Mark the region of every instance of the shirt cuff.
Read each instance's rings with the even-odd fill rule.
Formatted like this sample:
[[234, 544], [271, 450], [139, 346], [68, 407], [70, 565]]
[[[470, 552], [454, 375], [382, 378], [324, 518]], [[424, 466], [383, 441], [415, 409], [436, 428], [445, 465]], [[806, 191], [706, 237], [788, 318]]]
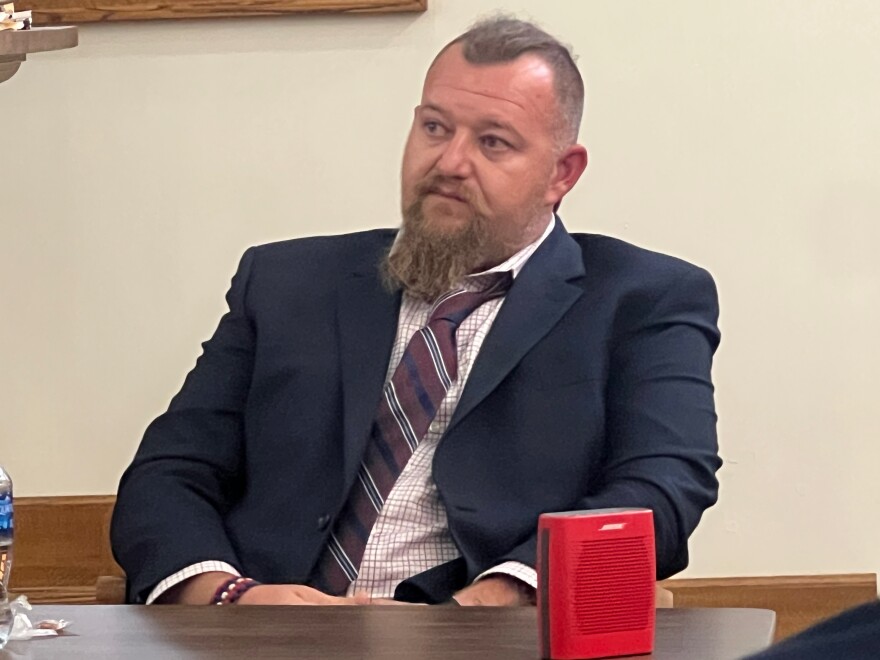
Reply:
[[211, 572], [223, 572], [232, 574], [238, 577], [242, 577], [239, 571], [227, 563], [220, 561], [211, 560], [195, 563], [175, 573], [161, 581], [150, 593], [146, 601], [147, 605], [151, 604], [165, 592], [176, 585], [190, 578], [200, 574]]
[[508, 561], [487, 570], [482, 573], [475, 578], [474, 582], [493, 574], [504, 574], [517, 579], [534, 589], [537, 589], [537, 573], [533, 568], [521, 563], [513, 561]]

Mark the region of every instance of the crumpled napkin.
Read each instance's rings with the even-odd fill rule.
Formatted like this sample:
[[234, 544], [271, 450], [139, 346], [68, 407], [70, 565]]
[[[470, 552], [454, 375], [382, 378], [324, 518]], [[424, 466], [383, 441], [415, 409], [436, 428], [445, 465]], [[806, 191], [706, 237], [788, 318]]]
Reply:
[[67, 627], [72, 622], [65, 620], [48, 620], [38, 621], [35, 625], [25, 612], [31, 611], [32, 607], [25, 596], [19, 596], [9, 604], [13, 617], [13, 621], [9, 641], [20, 641], [27, 640], [37, 637], [57, 636], [59, 631]]

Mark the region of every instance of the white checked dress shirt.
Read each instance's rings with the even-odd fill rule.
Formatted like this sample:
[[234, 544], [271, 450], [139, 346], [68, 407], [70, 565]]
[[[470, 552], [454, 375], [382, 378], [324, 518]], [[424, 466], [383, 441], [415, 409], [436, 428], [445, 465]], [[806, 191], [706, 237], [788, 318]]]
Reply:
[[[496, 298], [483, 304], [461, 323], [457, 331], [458, 379], [452, 383], [428, 431], [396, 481], [369, 536], [357, 578], [349, 587], [348, 594], [364, 593], [374, 598], [391, 598], [398, 584], [411, 576], [457, 558], [460, 554], [448, 530], [447, 515], [431, 475], [434, 452], [452, 418], [472, 366], [505, 298]], [[412, 335], [426, 324], [431, 307], [430, 303], [404, 295], [399, 315], [397, 333], [385, 380], [390, 379]], [[499, 265], [487, 271], [467, 277], [462, 286], [471, 290], [481, 289], [480, 276], [488, 273], [510, 271], [515, 279], [530, 257], [556, 225], [552, 217], [541, 237]], [[148, 596], [146, 603], [150, 604], [164, 592], [179, 583], [201, 573], [217, 571], [240, 575], [239, 571], [225, 562], [208, 560], [191, 565], [161, 581]], [[506, 562], [481, 574], [477, 579], [496, 573], [511, 575], [536, 589], [537, 577], [534, 569], [518, 562]]]

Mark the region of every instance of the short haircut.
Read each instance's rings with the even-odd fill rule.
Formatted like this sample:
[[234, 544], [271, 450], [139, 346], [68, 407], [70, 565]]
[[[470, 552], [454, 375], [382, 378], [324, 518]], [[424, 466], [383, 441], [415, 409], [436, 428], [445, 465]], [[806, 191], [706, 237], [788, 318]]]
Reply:
[[467, 31], [448, 44], [437, 57], [453, 45], [460, 44], [465, 60], [472, 64], [498, 64], [512, 61], [527, 53], [535, 54], [549, 66], [553, 72], [554, 89], [560, 110], [560, 124], [557, 128], [558, 140], [565, 146], [576, 143], [582, 117], [584, 104], [584, 84], [571, 49], [533, 23], [502, 15], [498, 15], [478, 21]]

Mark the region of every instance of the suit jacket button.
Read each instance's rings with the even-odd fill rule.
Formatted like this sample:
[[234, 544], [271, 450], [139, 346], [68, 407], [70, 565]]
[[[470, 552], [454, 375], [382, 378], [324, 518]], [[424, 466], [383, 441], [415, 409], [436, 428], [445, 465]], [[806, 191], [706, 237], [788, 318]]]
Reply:
[[328, 526], [330, 522], [331, 518], [330, 516], [325, 514], [320, 516], [317, 520], [317, 526], [319, 531], [324, 531]]

